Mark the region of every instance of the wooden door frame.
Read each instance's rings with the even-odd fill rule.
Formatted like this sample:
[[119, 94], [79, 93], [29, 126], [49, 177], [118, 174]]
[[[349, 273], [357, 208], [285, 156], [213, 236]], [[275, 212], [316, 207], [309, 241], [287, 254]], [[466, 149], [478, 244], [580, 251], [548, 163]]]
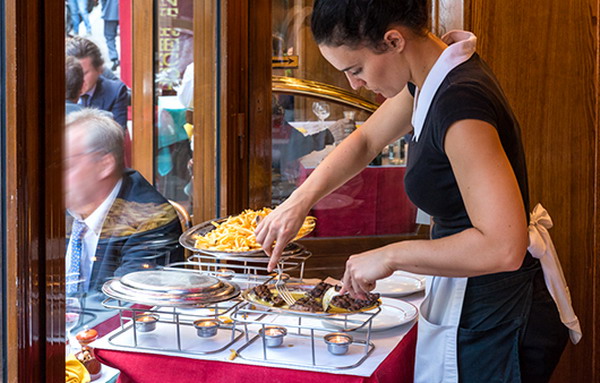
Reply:
[[142, 174], [152, 184], [154, 177], [154, 55], [154, 0], [132, 0], [131, 24], [132, 28], [132, 126], [132, 167]]
[[65, 236], [62, 179], [62, 159], [64, 128], [64, 34], [64, 2], [6, 0], [6, 9], [6, 100], [6, 176], [7, 196], [6, 207], [7, 227], [6, 266], [7, 288], [6, 292], [7, 315], [7, 378], [9, 382], [55, 382], [64, 380], [64, 337], [65, 333], [64, 310], [65, 301], [64, 266]]

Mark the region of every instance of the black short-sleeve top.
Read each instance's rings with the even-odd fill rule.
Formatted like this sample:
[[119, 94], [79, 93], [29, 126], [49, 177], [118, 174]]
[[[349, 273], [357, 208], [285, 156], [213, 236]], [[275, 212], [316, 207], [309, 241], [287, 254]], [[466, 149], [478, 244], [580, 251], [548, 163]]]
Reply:
[[528, 188], [525, 158], [520, 135], [520, 127], [497, 80], [487, 64], [475, 53], [470, 59], [451, 70], [441, 84], [433, 98], [418, 140], [412, 140], [409, 144], [407, 170], [405, 178], [405, 188], [409, 197], [414, 204], [433, 218], [432, 238], [439, 238], [451, 235], [472, 227], [449, 160], [444, 149], [445, 136], [449, 127], [460, 120], [473, 119], [484, 121], [495, 127], [518, 182], [525, 207], [527, 216], [529, 209]]

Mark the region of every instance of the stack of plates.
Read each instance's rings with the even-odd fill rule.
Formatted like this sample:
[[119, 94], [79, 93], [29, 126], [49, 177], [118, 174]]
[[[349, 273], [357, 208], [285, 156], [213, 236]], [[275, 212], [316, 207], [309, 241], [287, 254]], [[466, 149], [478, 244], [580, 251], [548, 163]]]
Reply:
[[402, 271], [397, 271], [389, 277], [376, 282], [375, 292], [379, 292], [382, 296], [389, 297], [401, 297], [416, 293], [425, 289], [425, 277], [421, 275], [411, 273]]
[[198, 307], [229, 300], [239, 295], [240, 290], [236, 284], [208, 275], [196, 271], [160, 270], [150, 270], [130, 273], [122, 277], [106, 282], [103, 286], [103, 291], [108, 297], [127, 302], [157, 306], [184, 307]]

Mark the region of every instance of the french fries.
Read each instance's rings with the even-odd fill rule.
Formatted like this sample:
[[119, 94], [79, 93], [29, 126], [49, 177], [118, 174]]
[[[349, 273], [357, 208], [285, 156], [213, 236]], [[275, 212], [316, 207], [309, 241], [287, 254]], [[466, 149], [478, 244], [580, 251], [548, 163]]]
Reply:
[[[265, 208], [256, 211], [248, 209], [236, 216], [230, 216], [224, 223], [211, 222], [216, 228], [203, 235], [198, 235], [194, 237], [195, 241], [195, 247], [199, 249], [207, 250], [233, 252], [242, 252], [262, 249], [261, 245], [256, 242], [256, 238], [254, 234], [257, 224], [257, 217], [264, 218], [273, 210], [269, 208]], [[314, 229], [316, 218], [308, 216], [305, 220], [298, 234], [295, 239], [302, 238]]]

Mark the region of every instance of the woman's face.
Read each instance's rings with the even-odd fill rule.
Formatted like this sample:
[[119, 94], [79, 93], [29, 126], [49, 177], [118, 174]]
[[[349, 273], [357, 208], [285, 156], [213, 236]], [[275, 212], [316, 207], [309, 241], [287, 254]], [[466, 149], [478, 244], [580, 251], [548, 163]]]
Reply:
[[319, 48], [324, 58], [332, 64], [337, 69], [345, 73], [352, 88], [357, 89], [363, 87], [374, 92], [379, 93], [388, 98], [394, 97], [405, 87], [410, 77], [408, 66], [404, 60], [402, 55], [395, 50], [391, 49], [383, 53], [376, 53], [369, 47], [353, 48], [346, 46], [334, 47], [320, 44]]

